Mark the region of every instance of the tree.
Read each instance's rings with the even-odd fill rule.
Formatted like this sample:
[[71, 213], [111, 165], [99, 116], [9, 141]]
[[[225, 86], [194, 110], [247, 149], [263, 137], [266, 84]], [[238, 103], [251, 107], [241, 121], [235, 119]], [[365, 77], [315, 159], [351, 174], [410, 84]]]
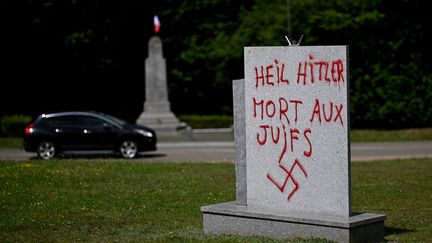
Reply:
[[[342, 0], [321, 1], [317, 0], [278, 0], [272, 1], [256, 0], [234, 1], [222, 0], [144, 1], [110, 2], [98, 0], [84, 1], [43, 1], [37, 0], [21, 1], [8, 0], [0, 2], [0, 22], [3, 32], [0, 46], [2, 53], [2, 80], [10, 85], [9, 96], [16, 97], [23, 95], [33, 102], [31, 107], [18, 105], [1, 108], [0, 113], [21, 111], [25, 113], [63, 109], [89, 109], [109, 112], [132, 121], [141, 113], [144, 96], [144, 60], [147, 55], [147, 42], [153, 34], [152, 21], [154, 14], [158, 14], [162, 23], [160, 35], [164, 43], [164, 55], [167, 61], [169, 93], [172, 107], [175, 113], [215, 113], [232, 114], [231, 80], [243, 78], [243, 46], [259, 46], [286, 45], [285, 35], [291, 25], [292, 38], [297, 39], [304, 33], [303, 45], [349, 45], [350, 71], [351, 118], [353, 127], [380, 127], [391, 128], [413, 126], [430, 126], [432, 122], [432, 87], [431, 64], [428, 59], [431, 54], [431, 29], [426, 27], [427, 5], [421, 0], [364, 0], [360, 1]], [[3, 95], [1, 104], [6, 104], [8, 100]]]

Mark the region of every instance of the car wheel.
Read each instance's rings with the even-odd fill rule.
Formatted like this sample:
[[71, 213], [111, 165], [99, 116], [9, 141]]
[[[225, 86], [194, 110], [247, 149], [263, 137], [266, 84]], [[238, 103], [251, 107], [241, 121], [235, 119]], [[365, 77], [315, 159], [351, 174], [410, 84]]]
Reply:
[[44, 141], [39, 144], [37, 152], [38, 157], [45, 160], [52, 159], [55, 155], [56, 151], [55, 144], [51, 142], [48, 141]]
[[137, 155], [138, 151], [138, 147], [137, 143], [131, 140], [124, 140], [120, 145], [120, 153], [123, 158], [133, 158]]

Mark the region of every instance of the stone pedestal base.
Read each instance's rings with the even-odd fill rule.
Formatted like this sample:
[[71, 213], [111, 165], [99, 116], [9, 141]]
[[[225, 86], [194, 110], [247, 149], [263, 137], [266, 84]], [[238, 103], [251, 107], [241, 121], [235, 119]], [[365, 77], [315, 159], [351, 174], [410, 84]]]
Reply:
[[187, 140], [192, 140], [192, 131], [190, 127], [185, 123], [179, 121], [175, 115], [171, 112], [158, 113], [156, 112], [143, 112], [137, 120], [136, 124], [148, 127], [155, 130], [158, 141], [164, 141]]
[[339, 242], [381, 242], [384, 238], [384, 225], [385, 215], [366, 213], [354, 213], [350, 218], [343, 218], [319, 215], [303, 215], [299, 214], [293, 215], [283, 215], [258, 209], [252, 209], [245, 206], [240, 206], [233, 202], [217, 204], [202, 207], [204, 231], [205, 234], [234, 234], [248, 236], [260, 236], [269, 237], [277, 239], [308, 238], [322, 238]]

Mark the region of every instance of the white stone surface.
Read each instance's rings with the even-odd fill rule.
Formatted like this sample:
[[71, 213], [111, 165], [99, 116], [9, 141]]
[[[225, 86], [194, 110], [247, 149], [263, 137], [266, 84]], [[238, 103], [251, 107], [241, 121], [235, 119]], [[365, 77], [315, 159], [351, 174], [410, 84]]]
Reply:
[[246, 168], [246, 151], [245, 128], [245, 113], [244, 78], [239, 80], [233, 80], [233, 105], [234, 131], [235, 153], [234, 159], [235, 163], [236, 185], [236, 198], [237, 204], [247, 206], [247, 191]]
[[[282, 212], [297, 212], [349, 217], [351, 212], [350, 174], [348, 80], [347, 46], [297, 46], [293, 47], [245, 47], [245, 106], [246, 138], [247, 206]], [[263, 117], [261, 118], [261, 105], [254, 105], [254, 97], [257, 103], [263, 100]], [[303, 76], [297, 73], [303, 73], [306, 64], [306, 83], [303, 82]], [[266, 140], [264, 141], [265, 131], [259, 126], [268, 126]], [[311, 69], [313, 65], [313, 84], [311, 78]], [[274, 134], [272, 139], [271, 126]], [[277, 134], [279, 128], [279, 140]]]

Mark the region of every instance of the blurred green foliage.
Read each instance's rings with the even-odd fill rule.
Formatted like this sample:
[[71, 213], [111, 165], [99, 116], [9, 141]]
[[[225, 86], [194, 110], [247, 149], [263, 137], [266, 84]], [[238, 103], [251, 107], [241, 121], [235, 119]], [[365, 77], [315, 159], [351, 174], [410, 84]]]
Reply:
[[210, 128], [227, 128], [232, 126], [233, 124], [233, 118], [232, 116], [224, 115], [180, 115], [179, 118], [182, 121], [186, 123], [190, 126], [195, 129]]
[[[244, 46], [287, 46], [284, 36], [288, 35], [297, 40], [304, 33], [302, 45], [349, 45], [351, 119], [353, 128], [381, 128], [430, 127], [432, 123], [432, 62], [428, 61], [431, 55], [432, 29], [428, 25], [429, 6], [427, 1], [415, 0], [331, 0], [327, 1], [311, 0], [246, 0], [240, 1], [218, 0], [188, 0], [142, 1], [138, 0], [114, 2], [100, 0], [78, 1], [33, 1], [20, 2], [8, 0], [0, 2], [0, 14], [6, 29], [3, 47], [14, 45], [9, 54], [15, 62], [5, 61], [12, 64], [4, 70], [20, 76], [17, 80], [26, 80], [26, 73], [43, 78], [45, 83], [56, 87], [59, 78], [75, 85], [69, 85], [68, 90], [71, 94], [80, 93], [81, 100], [57, 91], [47, 96], [37, 97], [45, 100], [44, 110], [48, 105], [56, 108], [75, 107], [101, 107], [124, 112], [142, 112], [142, 76], [143, 60], [147, 55], [147, 42], [153, 34], [152, 19], [156, 13], [161, 21], [160, 36], [164, 43], [164, 55], [167, 62], [169, 93], [173, 111], [178, 114], [232, 114], [231, 80], [244, 78], [243, 51]], [[106, 101], [96, 102], [92, 96], [102, 88], [107, 98], [115, 94], [127, 94], [115, 101], [115, 105], [106, 105]], [[20, 72], [21, 59], [17, 62], [15, 48], [26, 54], [28, 72]], [[128, 80], [128, 85], [118, 85], [116, 80]], [[42, 93], [45, 86], [37, 85]], [[52, 102], [55, 98], [66, 103]], [[86, 89], [82, 89], [80, 85], [85, 84]]]
[[0, 118], [0, 134], [1, 136], [10, 137], [20, 137], [24, 134], [25, 125], [30, 122], [31, 118], [30, 116], [18, 115], [7, 115]]
[[[352, 128], [382, 128], [427, 127], [432, 124], [432, 84], [431, 63], [427, 60], [431, 53], [431, 29], [426, 27], [427, 6], [421, 1], [408, 1], [364, 0], [360, 1], [338, 0], [325, 1], [311, 0], [284, 0], [268, 1], [260, 0], [236, 2], [199, 0], [184, 2], [163, 12], [161, 18], [174, 21], [166, 32], [177, 34], [165, 37], [168, 46], [175, 46], [174, 57], [171, 61], [170, 77], [174, 84], [170, 86], [174, 92], [186, 92], [181, 97], [191, 97], [194, 101], [191, 109], [209, 110], [224, 113], [230, 113], [231, 79], [243, 78], [243, 46], [254, 46], [286, 45], [285, 35], [291, 29], [291, 37], [298, 40], [302, 33], [305, 37], [301, 45], [349, 45], [351, 112]], [[186, 32], [175, 31], [184, 21], [188, 22]], [[209, 98], [216, 106], [209, 105]]]

